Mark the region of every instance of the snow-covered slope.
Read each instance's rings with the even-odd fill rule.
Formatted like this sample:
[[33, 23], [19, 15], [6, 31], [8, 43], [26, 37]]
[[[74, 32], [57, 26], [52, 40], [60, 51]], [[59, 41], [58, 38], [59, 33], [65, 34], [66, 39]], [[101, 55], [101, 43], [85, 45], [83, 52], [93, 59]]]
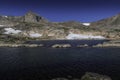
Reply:
[[23, 31], [19, 30], [16, 30], [12, 28], [4, 28], [5, 31], [4, 34], [17, 34]]
[[79, 34], [70, 33], [66, 38], [67, 39], [105, 39], [105, 37], [101, 36], [95, 36], [91, 35]]

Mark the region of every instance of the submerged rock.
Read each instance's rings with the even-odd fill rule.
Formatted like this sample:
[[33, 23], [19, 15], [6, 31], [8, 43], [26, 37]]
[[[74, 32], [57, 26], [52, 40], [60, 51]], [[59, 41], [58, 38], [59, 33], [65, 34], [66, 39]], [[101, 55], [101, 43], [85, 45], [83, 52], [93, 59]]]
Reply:
[[112, 80], [109, 76], [103, 75], [102, 75], [95, 73], [88, 72], [80, 79], [83, 80]]

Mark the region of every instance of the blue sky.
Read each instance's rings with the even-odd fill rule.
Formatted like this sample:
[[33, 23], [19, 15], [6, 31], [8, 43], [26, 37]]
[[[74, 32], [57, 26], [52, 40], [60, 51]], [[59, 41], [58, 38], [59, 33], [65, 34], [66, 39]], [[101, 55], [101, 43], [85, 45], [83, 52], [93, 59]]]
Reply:
[[50, 21], [56, 22], [60, 22], [73, 20], [81, 22], [90, 22], [95, 21], [112, 16], [117, 14], [120, 13], [120, 0], [0, 0], [0, 15], [13, 15], [17, 16], [24, 15], [27, 11], [31, 10], [46, 18]]

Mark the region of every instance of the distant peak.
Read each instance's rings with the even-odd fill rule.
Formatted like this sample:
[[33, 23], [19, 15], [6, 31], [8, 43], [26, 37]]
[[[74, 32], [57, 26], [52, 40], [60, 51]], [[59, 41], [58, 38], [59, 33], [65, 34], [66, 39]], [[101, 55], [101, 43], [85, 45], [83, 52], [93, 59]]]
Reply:
[[25, 19], [24, 18], [25, 22], [31, 22], [35, 23], [38, 22], [36, 23], [41, 22], [46, 22], [48, 21], [43, 18], [43, 17], [36, 13], [30, 10], [30, 11], [27, 12], [24, 17]]

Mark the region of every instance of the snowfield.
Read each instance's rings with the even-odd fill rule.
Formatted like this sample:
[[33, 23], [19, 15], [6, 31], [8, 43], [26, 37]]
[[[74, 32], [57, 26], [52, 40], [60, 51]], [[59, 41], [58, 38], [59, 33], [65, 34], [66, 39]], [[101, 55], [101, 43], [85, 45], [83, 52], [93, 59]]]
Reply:
[[105, 37], [101, 36], [95, 36], [91, 35], [79, 34], [70, 33], [67, 37], [66, 35], [66, 39], [105, 39]]
[[16, 30], [12, 28], [4, 28], [5, 31], [4, 34], [18, 34], [22, 32], [21, 30]]
[[90, 26], [90, 23], [83, 23], [83, 25], [88, 26]]
[[37, 38], [42, 36], [42, 34], [36, 33], [30, 33], [30, 35], [29, 33], [30, 37], [35, 38]]

